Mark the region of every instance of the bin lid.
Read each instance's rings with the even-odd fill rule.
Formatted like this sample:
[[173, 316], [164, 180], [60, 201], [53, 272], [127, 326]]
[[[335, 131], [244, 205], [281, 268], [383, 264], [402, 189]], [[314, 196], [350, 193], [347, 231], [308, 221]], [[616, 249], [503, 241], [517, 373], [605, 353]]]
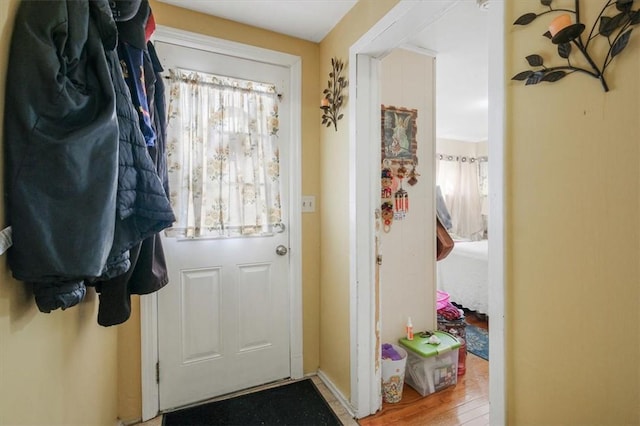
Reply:
[[[399, 342], [402, 346], [423, 357], [432, 357], [460, 347], [461, 345], [460, 341], [451, 334], [441, 331], [433, 331], [435, 332], [421, 333], [416, 333], [413, 340], [409, 340], [405, 338], [400, 339]], [[441, 340], [439, 345], [427, 343], [431, 334], [434, 334]]]

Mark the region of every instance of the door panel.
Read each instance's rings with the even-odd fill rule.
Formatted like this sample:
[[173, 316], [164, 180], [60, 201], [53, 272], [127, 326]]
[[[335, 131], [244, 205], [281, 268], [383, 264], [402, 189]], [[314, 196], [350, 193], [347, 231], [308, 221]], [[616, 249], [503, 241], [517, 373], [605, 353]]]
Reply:
[[270, 313], [273, 308], [269, 274], [271, 265], [247, 265], [239, 267], [238, 287], [239, 299], [238, 313], [239, 335], [239, 351], [243, 352], [267, 347], [272, 344], [268, 331], [273, 326]]
[[[204, 270], [184, 270], [180, 272], [181, 302], [180, 308], [182, 329], [181, 336], [182, 362], [186, 363], [210, 359], [221, 356], [222, 349], [221, 338], [222, 334], [219, 326], [221, 322], [221, 314], [220, 309], [222, 296], [221, 291], [220, 268], [213, 268]], [[200, 329], [205, 325], [210, 327], [206, 332]]]
[[[170, 283], [158, 293], [159, 389], [161, 410], [166, 410], [291, 376], [290, 355], [289, 256], [275, 254], [279, 244], [289, 248], [288, 219], [288, 175], [287, 126], [283, 121], [290, 114], [286, 95], [278, 105], [280, 119], [279, 134], [281, 198], [283, 226], [276, 233], [266, 236], [182, 239], [163, 237]], [[288, 68], [157, 42], [156, 49], [165, 70], [177, 67], [250, 80], [275, 84], [280, 92], [288, 89]]]

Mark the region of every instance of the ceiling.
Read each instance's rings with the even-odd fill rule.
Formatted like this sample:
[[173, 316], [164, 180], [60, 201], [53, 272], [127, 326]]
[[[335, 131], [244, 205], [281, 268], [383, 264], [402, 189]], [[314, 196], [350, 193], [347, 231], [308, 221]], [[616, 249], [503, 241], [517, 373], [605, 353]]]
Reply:
[[438, 138], [452, 139], [470, 142], [486, 141], [488, 132], [488, 13], [486, 8], [482, 8], [473, 0], [463, 0], [458, 2], [440, 18], [410, 40], [409, 44], [434, 51], [436, 55], [436, 134]]
[[342, 18], [357, 2], [357, 0], [159, 0], [159, 1], [211, 15], [280, 33], [314, 42], [320, 42]]
[[[453, 3], [447, 12], [410, 40], [408, 46], [422, 49], [436, 54], [436, 137], [441, 138], [477, 142], [487, 140], [488, 106], [488, 72], [487, 9], [479, 7], [479, 3], [485, 4], [487, 0], [439, 0]], [[358, 0], [159, 0], [159, 1], [314, 42], [320, 42], [355, 4]]]

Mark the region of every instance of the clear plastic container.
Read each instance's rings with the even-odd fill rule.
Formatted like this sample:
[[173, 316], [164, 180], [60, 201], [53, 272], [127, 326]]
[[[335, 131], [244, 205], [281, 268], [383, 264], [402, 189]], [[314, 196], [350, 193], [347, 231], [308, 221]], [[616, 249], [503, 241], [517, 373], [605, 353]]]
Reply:
[[386, 359], [382, 358], [382, 394], [384, 402], [391, 403], [398, 403], [402, 398], [404, 383], [407, 358], [407, 351], [400, 346], [391, 344], [393, 348], [402, 358], [398, 360]]

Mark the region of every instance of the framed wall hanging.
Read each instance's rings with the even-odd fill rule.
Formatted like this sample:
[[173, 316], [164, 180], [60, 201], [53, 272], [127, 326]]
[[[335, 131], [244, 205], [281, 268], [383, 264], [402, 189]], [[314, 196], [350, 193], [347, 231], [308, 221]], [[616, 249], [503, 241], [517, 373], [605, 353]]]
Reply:
[[404, 164], [416, 166], [417, 162], [417, 141], [416, 137], [417, 129], [417, 110], [391, 106], [382, 105], [381, 110], [382, 163], [387, 162], [391, 164]]
[[403, 187], [404, 179], [412, 186], [416, 184], [419, 175], [416, 171], [417, 161], [417, 109], [412, 109], [381, 105], [381, 158], [382, 168], [381, 197], [382, 203], [381, 210], [383, 222], [383, 230], [389, 233], [393, 220], [403, 220], [409, 212], [409, 194]]

